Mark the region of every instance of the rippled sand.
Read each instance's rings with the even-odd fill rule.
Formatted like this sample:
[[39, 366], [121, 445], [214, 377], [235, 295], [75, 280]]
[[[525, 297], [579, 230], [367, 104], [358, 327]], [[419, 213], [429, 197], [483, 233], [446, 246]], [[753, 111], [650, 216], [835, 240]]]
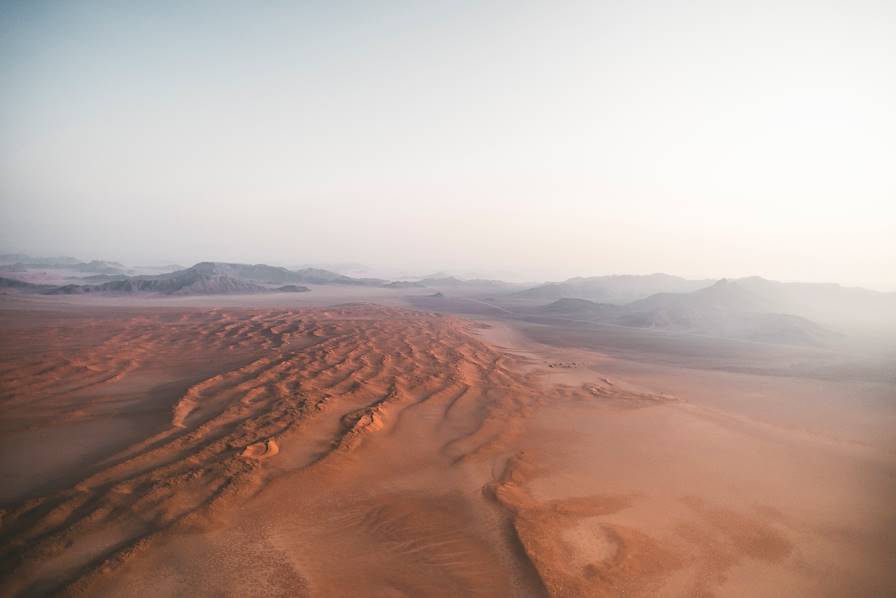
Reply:
[[891, 448], [843, 442], [697, 405], [685, 397], [637, 387], [580, 367], [582, 354], [544, 356], [539, 346], [496, 347], [470, 322], [455, 317], [363, 304], [299, 309], [176, 309], [4, 311], [0, 369], [3, 412], [2, 594], [6, 595], [79, 594], [118, 596], [200, 595], [369, 596], [882, 596], [895, 588], [892, 559], [894, 453]]

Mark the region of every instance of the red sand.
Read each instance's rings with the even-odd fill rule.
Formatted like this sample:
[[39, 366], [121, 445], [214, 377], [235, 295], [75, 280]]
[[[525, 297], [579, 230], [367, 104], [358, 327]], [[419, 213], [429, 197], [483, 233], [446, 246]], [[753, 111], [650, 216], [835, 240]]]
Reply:
[[[894, 593], [896, 453], [879, 434], [858, 442], [866, 418], [850, 418], [849, 434], [819, 425], [795, 426], [794, 410], [774, 409], [774, 402], [712, 400], [713, 392], [739, 393], [752, 380], [696, 370], [637, 367], [590, 351], [546, 347], [499, 325], [487, 330], [458, 318], [369, 305], [292, 309], [135, 308], [114, 310], [76, 306], [0, 311], [4, 508], [0, 533], [3, 595], [41, 595], [49, 592], [117, 596], [201, 595], [426, 596], [866, 596]], [[792, 380], [763, 391], [800, 394], [811, 383]]]

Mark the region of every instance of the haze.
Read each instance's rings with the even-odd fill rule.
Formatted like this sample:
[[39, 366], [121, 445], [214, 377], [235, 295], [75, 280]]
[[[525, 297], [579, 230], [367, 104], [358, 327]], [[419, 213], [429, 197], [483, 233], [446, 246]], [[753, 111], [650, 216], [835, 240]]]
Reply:
[[131, 263], [189, 263], [203, 259], [296, 263], [356, 261], [411, 271], [462, 268], [533, 278], [664, 271], [696, 277], [761, 275], [782, 280], [833, 281], [887, 290], [896, 288], [896, 182], [892, 173], [896, 158], [896, 4], [852, 2], [682, 2], [304, 3], [149, 3], [142, 7], [92, 3], [5, 2], [0, 10], [0, 214], [4, 250], [126, 260]]
[[288, 596], [298, 598], [861, 598], [896, 595], [896, 76], [896, 2], [879, 1], [317, 2], [0, 1], [0, 597], [86, 596], [112, 598]]

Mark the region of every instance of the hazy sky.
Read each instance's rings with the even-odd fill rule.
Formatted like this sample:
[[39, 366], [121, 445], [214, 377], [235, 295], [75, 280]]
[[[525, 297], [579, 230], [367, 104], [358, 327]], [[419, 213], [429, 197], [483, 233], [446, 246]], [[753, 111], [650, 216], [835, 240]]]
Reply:
[[537, 278], [662, 271], [700, 277], [759, 275], [788, 280], [828, 280], [896, 290], [896, 2], [757, 1], [471, 2], [26, 2], [0, 2], [0, 250], [111, 259], [139, 264], [206, 259], [292, 263], [354, 261], [405, 271], [452, 269]]

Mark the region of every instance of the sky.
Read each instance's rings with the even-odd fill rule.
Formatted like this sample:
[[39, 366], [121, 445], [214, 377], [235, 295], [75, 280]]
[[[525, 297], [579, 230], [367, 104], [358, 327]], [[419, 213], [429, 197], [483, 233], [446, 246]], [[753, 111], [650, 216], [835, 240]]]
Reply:
[[0, 250], [120, 261], [131, 264], [190, 263], [205, 259], [290, 265], [351, 261], [394, 272], [474, 272], [521, 280], [561, 279], [576, 275], [665, 272], [704, 279], [758, 275], [781, 280], [827, 281], [896, 291], [896, 1], [815, 1], [409, 2], [54, 2], [6, 0], [0, 11]]

